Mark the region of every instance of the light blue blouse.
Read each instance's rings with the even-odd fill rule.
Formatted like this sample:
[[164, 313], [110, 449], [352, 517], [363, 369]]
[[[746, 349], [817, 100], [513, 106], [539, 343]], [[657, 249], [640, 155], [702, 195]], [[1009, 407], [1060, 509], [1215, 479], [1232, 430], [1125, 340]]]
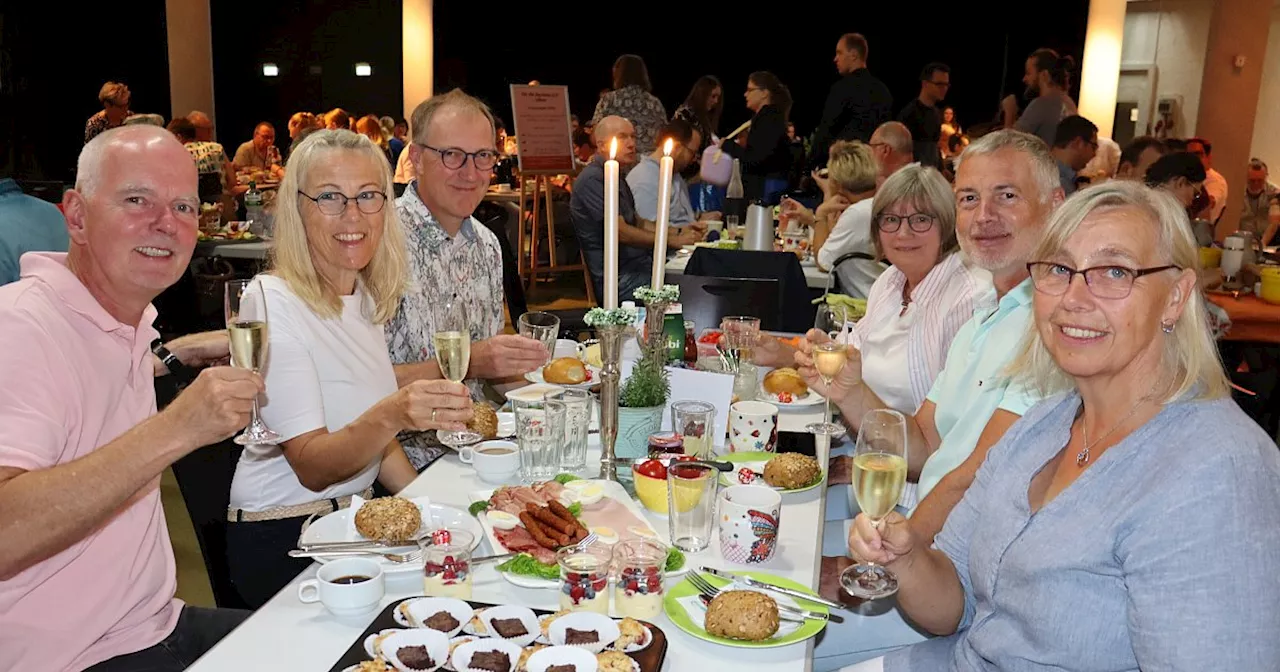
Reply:
[[1029, 410], [991, 450], [973, 485], [952, 513], [934, 545], [952, 560], [965, 591], [964, 615], [957, 634], [924, 642], [886, 655], [885, 672], [914, 671], [1191, 671], [1274, 672], [1280, 669], [1280, 454], [1275, 443], [1230, 400], [1180, 402], [1166, 406], [1156, 417], [1101, 455], [1077, 480], [1033, 516], [1026, 498], [1031, 479], [1066, 444], [1080, 401], [1074, 393], [1049, 398]]

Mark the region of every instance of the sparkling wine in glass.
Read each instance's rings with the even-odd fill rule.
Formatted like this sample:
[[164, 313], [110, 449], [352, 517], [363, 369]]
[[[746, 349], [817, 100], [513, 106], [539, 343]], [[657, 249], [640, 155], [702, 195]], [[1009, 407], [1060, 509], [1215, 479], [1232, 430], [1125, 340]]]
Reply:
[[[463, 382], [469, 367], [471, 338], [469, 320], [462, 299], [455, 294], [436, 307], [435, 314], [435, 330], [433, 334], [433, 344], [436, 358], [443, 377], [453, 382]], [[444, 444], [455, 448], [476, 443], [482, 439], [480, 433], [467, 429], [462, 430], [437, 431], [437, 438]]]
[[[898, 503], [906, 483], [907, 467], [907, 445], [906, 418], [900, 413], [890, 409], [876, 409], [868, 412], [862, 420], [853, 457], [852, 478], [853, 490], [859, 507], [877, 528]], [[864, 599], [878, 599], [892, 595], [898, 591], [897, 577], [884, 567], [871, 562], [861, 562], [844, 570], [841, 576], [842, 587], [852, 595]]]
[[812, 355], [815, 367], [820, 377], [826, 385], [828, 390], [825, 403], [824, 421], [819, 423], [812, 423], [806, 426], [806, 430], [814, 434], [835, 437], [842, 436], [846, 433], [843, 425], [832, 422], [832, 417], [830, 395], [830, 386], [835, 377], [842, 371], [848, 360], [848, 346], [832, 341], [814, 345]]
[[[268, 346], [268, 324], [266, 303], [261, 284], [248, 280], [232, 280], [225, 283], [224, 313], [229, 334], [229, 348], [233, 366], [260, 373], [265, 363]], [[254, 398], [250, 425], [234, 441], [240, 445], [276, 445], [283, 439], [263, 423], [259, 414], [258, 399]]]

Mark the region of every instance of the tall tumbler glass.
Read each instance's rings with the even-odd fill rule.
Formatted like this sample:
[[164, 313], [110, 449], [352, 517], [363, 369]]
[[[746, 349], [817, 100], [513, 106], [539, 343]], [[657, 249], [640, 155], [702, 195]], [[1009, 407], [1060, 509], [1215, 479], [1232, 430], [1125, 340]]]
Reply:
[[566, 403], [559, 401], [537, 400], [513, 400], [516, 424], [516, 432], [523, 478], [527, 482], [545, 481], [554, 477], [560, 467], [561, 455], [565, 441], [565, 425]]
[[687, 553], [699, 552], [709, 547], [715, 524], [715, 508], [719, 483], [719, 470], [706, 465], [673, 463], [668, 470], [668, 508], [669, 534], [673, 545]]
[[592, 415], [592, 397], [588, 390], [568, 388], [545, 393], [543, 401], [564, 403], [565, 409], [565, 417], [564, 421], [565, 437], [559, 466], [563, 471], [576, 474], [585, 470], [589, 426]]
[[529, 312], [520, 316], [517, 322], [518, 334], [540, 341], [547, 350], [548, 359], [554, 354], [555, 342], [559, 334], [560, 326], [560, 319], [555, 315], [545, 312]]
[[714, 405], [705, 401], [689, 400], [675, 401], [671, 406], [672, 431], [683, 436], [684, 453], [703, 459], [708, 459], [714, 452], [716, 409]]

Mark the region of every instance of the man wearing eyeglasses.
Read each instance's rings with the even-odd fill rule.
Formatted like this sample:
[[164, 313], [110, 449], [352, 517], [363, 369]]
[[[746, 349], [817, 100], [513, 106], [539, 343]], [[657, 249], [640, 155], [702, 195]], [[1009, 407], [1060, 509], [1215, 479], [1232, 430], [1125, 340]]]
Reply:
[[[456, 296], [461, 302], [470, 326], [471, 354], [465, 381], [475, 398], [482, 398], [483, 381], [504, 384], [523, 380], [522, 376], [545, 363], [549, 353], [538, 341], [522, 336], [504, 334], [503, 271], [498, 237], [471, 216], [484, 197], [499, 154], [495, 146], [495, 126], [493, 114], [484, 103], [458, 89], [423, 101], [411, 116], [411, 143], [406, 149], [417, 175], [395, 204], [405, 230], [409, 263], [409, 285], [396, 315], [386, 327], [388, 347], [401, 387], [415, 380], [441, 378], [432, 340], [436, 327], [435, 307]], [[401, 436], [401, 444], [414, 467], [420, 470], [444, 453], [431, 435]]]
[[1071, 115], [1061, 120], [1055, 133], [1055, 141], [1051, 153], [1057, 164], [1060, 184], [1066, 196], [1073, 194], [1077, 189], [1077, 180], [1080, 172], [1096, 155], [1098, 148], [1098, 129], [1094, 123], [1079, 115]]
[[942, 117], [936, 105], [946, 97], [950, 84], [950, 68], [945, 63], [931, 62], [922, 69], [920, 77], [921, 87], [918, 97], [907, 104], [898, 115], [898, 120], [908, 128], [913, 139], [914, 159], [923, 165], [941, 169], [940, 145]]

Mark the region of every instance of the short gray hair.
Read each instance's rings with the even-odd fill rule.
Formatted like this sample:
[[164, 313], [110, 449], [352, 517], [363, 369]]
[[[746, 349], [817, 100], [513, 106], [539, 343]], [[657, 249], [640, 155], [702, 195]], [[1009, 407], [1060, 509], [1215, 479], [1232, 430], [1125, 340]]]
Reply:
[[1031, 160], [1034, 178], [1040, 188], [1040, 203], [1050, 203], [1055, 191], [1061, 187], [1057, 165], [1049, 151], [1048, 145], [1037, 136], [1012, 129], [1003, 129], [985, 135], [969, 144], [955, 162], [955, 170], [957, 175], [964, 161], [975, 156], [989, 155], [1008, 149], [1023, 153]]
[[884, 256], [880, 230], [877, 224], [879, 217], [886, 209], [904, 201], [911, 204], [919, 211], [933, 216], [940, 235], [939, 261], [958, 249], [956, 229], [956, 207], [954, 194], [947, 180], [934, 168], [912, 163], [898, 170], [886, 179], [874, 196], [871, 215], [873, 244], [879, 257]]
[[[1194, 270], [1199, 267], [1199, 250], [1185, 210], [1170, 194], [1131, 181], [1117, 180], [1095, 185], [1075, 194], [1056, 210], [1045, 227], [1043, 237], [1032, 258], [1036, 260], [1051, 259], [1077, 231], [1084, 220], [1099, 211], [1122, 209], [1136, 211], [1137, 216], [1128, 219], [1132, 226], [1148, 226], [1156, 229], [1158, 263]], [[1230, 386], [1211, 333], [1205, 300], [1201, 292], [1194, 291], [1170, 333], [1156, 335], [1164, 341], [1160, 377], [1152, 381], [1154, 392], [1164, 394], [1160, 402], [1166, 404], [1185, 398], [1213, 399], [1230, 397]], [[1009, 371], [1013, 377], [1033, 381], [1044, 396], [1076, 387], [1074, 383], [1053, 359], [1044, 345], [1036, 326], [1033, 322]]]
[[83, 147], [78, 158], [75, 189], [87, 198], [93, 194], [102, 176], [102, 165], [111, 147], [133, 140], [166, 139], [182, 147], [174, 135], [164, 128], [148, 124], [132, 124], [111, 129], [96, 136]]
[[872, 136], [877, 136], [893, 151], [900, 154], [913, 155], [914, 151], [912, 136], [909, 129], [901, 122], [889, 121], [878, 126]]
[[441, 110], [447, 107], [456, 106], [473, 112], [484, 117], [487, 121], [491, 130], [491, 135], [496, 135], [496, 126], [495, 119], [491, 110], [485, 103], [459, 89], [454, 89], [446, 93], [433, 96], [419, 104], [414, 110], [411, 116], [411, 137], [413, 142], [417, 144], [426, 144], [428, 130], [435, 115]]

